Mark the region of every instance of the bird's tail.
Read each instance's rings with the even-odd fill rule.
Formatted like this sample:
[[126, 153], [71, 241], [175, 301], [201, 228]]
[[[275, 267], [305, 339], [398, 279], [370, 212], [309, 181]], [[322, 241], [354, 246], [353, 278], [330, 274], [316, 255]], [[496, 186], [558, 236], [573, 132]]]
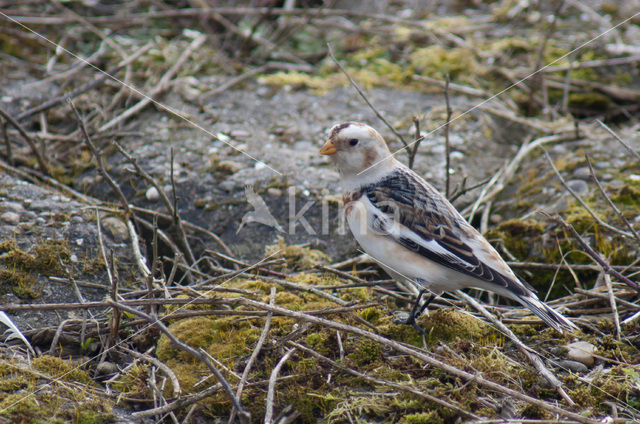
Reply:
[[547, 324], [558, 331], [562, 333], [564, 330], [573, 331], [578, 328], [565, 317], [538, 299], [532, 292], [530, 295], [519, 296], [515, 297], [518, 301], [529, 309]]

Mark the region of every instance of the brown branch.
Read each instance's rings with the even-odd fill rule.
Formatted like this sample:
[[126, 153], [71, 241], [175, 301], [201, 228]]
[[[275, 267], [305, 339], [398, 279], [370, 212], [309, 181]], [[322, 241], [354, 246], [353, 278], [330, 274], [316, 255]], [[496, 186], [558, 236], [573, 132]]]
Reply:
[[99, 171], [118, 196], [121, 204], [125, 211], [127, 220], [134, 215], [130, 208], [127, 200], [117, 183], [113, 179], [106, 170], [101, 154], [92, 141], [85, 126], [84, 120], [70, 98], [68, 102], [76, 116], [81, 130], [84, 136], [85, 141], [95, 158], [99, 168]]
[[170, 83], [180, 68], [188, 59], [206, 40], [205, 35], [200, 35], [193, 40], [176, 61], [167, 71], [148, 93], [142, 93], [140, 90], [130, 87], [136, 94], [143, 96], [140, 101], [125, 111], [101, 126], [97, 132], [102, 132], [113, 127], [122, 121], [127, 119], [142, 110], [147, 105], [152, 102], [160, 108], [178, 116], [183, 118], [183, 115], [174, 109], [159, 103], [152, 98], [169, 88]]
[[421, 360], [426, 364], [440, 369], [449, 374], [469, 382], [473, 382], [484, 388], [528, 403], [539, 407], [547, 411], [587, 424], [593, 424], [597, 422], [579, 414], [571, 412], [550, 403], [530, 396], [486, 379], [480, 375], [467, 372], [437, 359], [423, 350], [397, 342], [363, 329], [338, 322], [311, 316], [307, 314], [290, 310], [276, 306], [272, 306], [264, 303], [242, 298], [241, 302], [247, 306], [282, 314], [299, 320], [316, 324], [326, 328], [330, 328], [354, 334], [368, 339], [399, 352]]
[[407, 385], [400, 384], [389, 380], [373, 377], [355, 370], [344, 365], [327, 357], [322, 355], [314, 350], [289, 340], [288, 344], [317, 358], [328, 363], [334, 367], [362, 379], [378, 385], [382, 385], [408, 392], [441, 406], [452, 410], [465, 417], [476, 420], [481, 418], [480, 417], [452, 403], [445, 400], [441, 397], [437, 397]]
[[588, 155], [584, 155], [586, 160], [592, 177], [601, 194], [610, 206], [618, 216], [623, 222], [639, 243], [640, 243], [640, 235], [613, 202], [607, 194], [596, 176], [595, 172], [592, 165], [591, 161]]
[[552, 216], [543, 211], [539, 211], [544, 215], [568, 231], [573, 237], [582, 247], [589, 256], [602, 267], [604, 271], [620, 281], [637, 290], [640, 291], [639, 285], [623, 275], [610, 266], [600, 254], [591, 248], [587, 242], [581, 237], [572, 225], [568, 223], [558, 215]]
[[367, 97], [340, 62], [336, 58], [333, 51], [331, 44], [327, 44], [328, 50], [329, 55], [339, 69], [347, 78], [351, 84], [360, 96], [376, 115], [393, 133], [401, 142], [406, 149], [409, 145], [404, 138], [384, 117], [375, 106], [371, 103]]
[[417, 154], [419, 146], [424, 139], [420, 134], [420, 122], [418, 116], [413, 116], [413, 121], [415, 129], [415, 139], [411, 146], [407, 148], [408, 156], [409, 156], [408, 161], [408, 166], [411, 170], [414, 164], [415, 158]]
[[[542, 269], [546, 270], [565, 269], [572, 269], [575, 271], [600, 271], [601, 269], [600, 265], [581, 264], [568, 264], [562, 263], [558, 264], [531, 262], [525, 262], [507, 261], [507, 263], [511, 268], [522, 269]], [[631, 267], [624, 265], [611, 265], [611, 268], [621, 271], [640, 271], [640, 267]]]
[[148, 43], [133, 54], [113, 67], [103, 71], [97, 68], [97, 70], [102, 73], [93, 80], [86, 83], [68, 93], [63, 94], [50, 100], [44, 102], [39, 105], [29, 109], [17, 116], [17, 120], [21, 121], [40, 112], [42, 112], [56, 106], [64, 101], [68, 99], [72, 99], [89, 90], [98, 86], [108, 78], [115, 78], [112, 76], [150, 50], [153, 45], [152, 43]]
[[201, 348], [197, 350], [175, 337], [163, 323], [156, 318], [142, 312], [137, 309], [123, 304], [119, 302], [108, 301], [112, 306], [138, 316], [146, 320], [150, 324], [156, 327], [167, 336], [173, 345], [182, 350], [188, 353], [200, 361], [204, 362], [222, 386], [230, 401], [238, 411], [238, 415], [241, 423], [250, 423], [250, 413], [243, 408], [238, 399], [233, 392], [230, 385], [222, 374], [211, 362], [207, 356], [205, 351]]
[[639, 153], [632, 148], [608, 126], [600, 120], [595, 120], [606, 130], [621, 144], [637, 159], [640, 160], [640, 153]]
[[469, 304], [479, 311], [484, 317], [488, 319], [517, 346], [520, 351], [534, 367], [547, 381], [567, 403], [568, 405], [572, 406], [576, 404], [568, 395], [563, 388], [559, 379], [546, 367], [537, 353], [527, 346], [507, 327], [501, 322], [482, 305], [470, 296], [459, 289], [455, 292]]
[[452, 112], [450, 105], [449, 96], [449, 88], [450, 78], [448, 72], [446, 75], [446, 82], [444, 90], [444, 94], [446, 105], [446, 122], [444, 127], [445, 143], [445, 195], [448, 200], [450, 196], [450, 148], [449, 131], [450, 123]]
[[[17, 129], [20, 134], [25, 140], [31, 149], [31, 150], [35, 156], [41, 171], [48, 176], [51, 174], [46, 161], [41, 151], [37, 147], [34, 141], [29, 136], [24, 128], [19, 124], [18, 120], [14, 119], [11, 115], [1, 108], [0, 109], [0, 114], [5, 120], [7, 122]], [[5, 130], [5, 140], [8, 146], [9, 141]], [[10, 147], [8, 147], [7, 151], [10, 157]]]
[[545, 156], [547, 160], [554, 172], [556, 176], [560, 181], [563, 186], [580, 204], [593, 218], [598, 224], [608, 229], [626, 237], [632, 237], [632, 235], [609, 224], [604, 221], [599, 217], [595, 213], [582, 199], [579, 195], [572, 190], [561, 175], [558, 170], [553, 163], [553, 162], [547, 151], [543, 148], [542, 148]]

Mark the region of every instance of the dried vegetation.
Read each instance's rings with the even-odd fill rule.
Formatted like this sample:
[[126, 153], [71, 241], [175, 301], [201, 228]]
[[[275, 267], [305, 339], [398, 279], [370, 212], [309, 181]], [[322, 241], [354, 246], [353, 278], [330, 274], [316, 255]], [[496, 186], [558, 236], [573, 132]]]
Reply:
[[[186, 8], [186, 2], [139, 2], [97, 6], [76, 2], [4, 2], [0, 19], [0, 72], [4, 98], [20, 97], [11, 90], [28, 80], [35, 99], [28, 108], [12, 103], [0, 103], [3, 145], [0, 169], [51, 186], [84, 203], [117, 212], [124, 218], [137, 262], [137, 280], [119, 281], [115, 259], [103, 251], [93, 263], [108, 267], [111, 292], [103, 302], [35, 306], [59, 310], [82, 308], [95, 310], [94, 318], [26, 332], [35, 344], [49, 347], [56, 357], [42, 355], [27, 362], [6, 345], [0, 351], [0, 422], [110, 422], [117, 419], [113, 407], [124, 408], [129, 419], [159, 422], [396, 422], [400, 423], [505, 422], [549, 423], [637, 422], [640, 417], [640, 307], [638, 303], [640, 184], [637, 113], [640, 107], [638, 34], [640, 19], [621, 4], [606, 1], [596, 8], [581, 2], [537, 2], [503, 0], [486, 5], [479, 1], [438, 5], [448, 16], [433, 10], [411, 13], [391, 7], [382, 14], [315, 6], [287, 8], [270, 1], [271, 7]], [[558, 334], [521, 309], [496, 304], [486, 307], [515, 333], [509, 336], [456, 293], [440, 298], [419, 323], [428, 331], [425, 341], [413, 328], [395, 323], [394, 313], [409, 308], [414, 294], [399, 290], [377, 267], [360, 257], [333, 264], [325, 252], [279, 241], [259, 263], [246, 263], [214, 233], [181, 219], [174, 199], [165, 196], [163, 187], [174, 180], [157, 181], [139, 168], [134, 173], [161, 192], [166, 214], [131, 205], [101, 159], [128, 150], [110, 142], [128, 136], [151, 102], [179, 119], [188, 115], [159, 105], [165, 93], [176, 93], [198, 109], [207, 97], [254, 81], [277, 90], [309, 89], [322, 94], [350, 83], [349, 76], [364, 88], [381, 87], [469, 96], [485, 114], [487, 137], [501, 138], [505, 128], [519, 128], [519, 154], [477, 188], [459, 181], [452, 199], [466, 193], [460, 209], [490, 238], [520, 274], [581, 328], [574, 334]], [[69, 254], [65, 241], [46, 241], [27, 250], [10, 240], [0, 243], [0, 289], [26, 300], [39, 296], [38, 275], [65, 277]], [[420, 118], [423, 135], [465, 119], [460, 109], [450, 117], [444, 108]], [[102, 201], [84, 194], [75, 177], [97, 166], [103, 175]], [[584, 147], [600, 143], [629, 153], [619, 165], [594, 170], [590, 160], [609, 163], [606, 153]], [[573, 359], [567, 345], [580, 339], [596, 347], [589, 366]], [[590, 191], [578, 194], [562, 179], [587, 166]], [[137, 233], [143, 227], [151, 254], [147, 262], [138, 249]], [[517, 337], [542, 360], [543, 373], [516, 343]], [[4, 304], [0, 309], [8, 313], [34, 306], [30, 304]], [[542, 150], [565, 142], [572, 155]], [[77, 56], [85, 57], [108, 73], [92, 72]], [[203, 83], [197, 76], [225, 75], [221, 83]], [[64, 42], [55, 51], [37, 33]], [[540, 207], [560, 213], [553, 218], [535, 213]], [[342, 67], [328, 55], [330, 42]]]

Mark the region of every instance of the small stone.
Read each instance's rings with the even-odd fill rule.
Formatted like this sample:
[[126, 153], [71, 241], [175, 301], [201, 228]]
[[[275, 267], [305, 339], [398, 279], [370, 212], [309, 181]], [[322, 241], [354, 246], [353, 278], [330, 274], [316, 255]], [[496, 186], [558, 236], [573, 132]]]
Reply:
[[23, 212], [25, 210], [22, 204], [17, 202], [13, 202], [5, 201], [7, 202], [2, 202], [2, 210], [7, 211], [14, 212], [19, 214]]
[[575, 179], [567, 181], [567, 186], [578, 195], [584, 195], [588, 193], [589, 189], [588, 185], [584, 180], [578, 179]]
[[505, 219], [499, 214], [491, 214], [489, 219], [491, 223], [492, 224], [496, 225], [502, 222]]
[[582, 179], [586, 180], [590, 178], [591, 176], [590, 171], [588, 167], [580, 167], [576, 169], [575, 169], [573, 173], [573, 177], [577, 179]]
[[272, 187], [267, 189], [267, 193], [272, 196], [282, 196], [282, 190]]
[[145, 196], [147, 200], [151, 201], [155, 201], [159, 199], [160, 197], [159, 192], [156, 187], [152, 186], [146, 191]]
[[116, 374], [119, 370], [117, 365], [113, 363], [108, 361], [104, 361], [104, 362], [99, 363], [97, 367], [96, 368], [96, 373], [101, 376], [110, 376]]
[[241, 130], [232, 130], [230, 134], [231, 137], [234, 138], [244, 138], [252, 136], [250, 135], [252, 134], [247, 131]]
[[594, 362], [594, 357], [593, 355], [596, 349], [594, 345], [590, 343], [582, 341], [578, 341], [565, 346], [568, 350], [567, 354], [567, 358], [574, 361], [578, 361], [588, 367], [593, 366]]
[[221, 161], [216, 165], [216, 170], [227, 174], [233, 174], [239, 171], [245, 167], [242, 163], [231, 161]]
[[586, 365], [580, 362], [575, 361], [571, 360], [560, 360], [558, 361], [554, 361], [554, 365], [560, 368], [576, 373], [587, 373], [588, 369]]
[[75, 254], [71, 254], [69, 258], [72, 263], [78, 263], [79, 261], [79, 259], [77, 255]]
[[20, 215], [14, 212], [5, 212], [0, 215], [0, 220], [8, 224], [17, 225], [20, 221]]
[[101, 220], [103, 230], [107, 233], [117, 242], [124, 242], [128, 240], [129, 236], [126, 224], [119, 218], [111, 216], [112, 217], [106, 217]]

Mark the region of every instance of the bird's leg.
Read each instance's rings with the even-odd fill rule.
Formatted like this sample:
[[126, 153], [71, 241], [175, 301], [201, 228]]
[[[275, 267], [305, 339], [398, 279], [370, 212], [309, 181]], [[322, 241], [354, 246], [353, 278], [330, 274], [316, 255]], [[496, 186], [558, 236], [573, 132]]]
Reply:
[[424, 311], [429, 305], [436, 296], [432, 292], [430, 295], [425, 301], [424, 304], [420, 305], [420, 302], [424, 294], [429, 290], [423, 288], [419, 293], [412, 309], [408, 317], [404, 320], [398, 320], [399, 324], [400, 323], [411, 325], [424, 336], [426, 337], [426, 333], [424, 329], [418, 324], [416, 320]]

